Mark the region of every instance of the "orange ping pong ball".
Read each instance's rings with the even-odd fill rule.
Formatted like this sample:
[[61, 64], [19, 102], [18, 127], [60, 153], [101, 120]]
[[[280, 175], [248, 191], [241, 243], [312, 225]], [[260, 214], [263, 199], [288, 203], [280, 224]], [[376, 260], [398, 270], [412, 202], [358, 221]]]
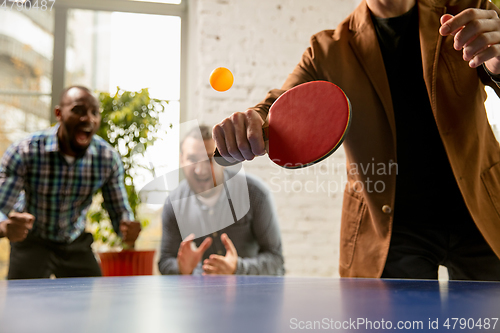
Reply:
[[234, 79], [232, 74], [230, 70], [226, 68], [222, 67], [217, 67], [219, 68], [214, 69], [210, 75], [210, 86], [217, 91], [222, 92], [226, 91], [232, 87]]

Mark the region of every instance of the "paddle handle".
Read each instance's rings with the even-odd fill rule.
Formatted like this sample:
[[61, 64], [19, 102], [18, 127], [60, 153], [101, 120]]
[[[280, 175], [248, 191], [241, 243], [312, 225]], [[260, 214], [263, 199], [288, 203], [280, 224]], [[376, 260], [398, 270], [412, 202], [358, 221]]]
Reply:
[[[238, 161], [230, 162], [223, 158], [217, 148], [216, 147], [213, 157], [217, 164], [227, 167], [228, 166], [232, 166], [237, 164], [241, 162], [242, 161]], [[262, 128], [263, 138], [265, 142], [266, 150], [267, 151], [268, 150], [269, 132], [269, 127], [267, 126]]]

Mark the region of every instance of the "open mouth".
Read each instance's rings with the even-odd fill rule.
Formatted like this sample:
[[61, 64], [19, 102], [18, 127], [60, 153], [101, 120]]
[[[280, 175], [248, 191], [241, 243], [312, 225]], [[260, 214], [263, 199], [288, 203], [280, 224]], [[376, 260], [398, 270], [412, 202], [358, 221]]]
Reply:
[[199, 185], [205, 187], [210, 188], [214, 187], [214, 185], [213, 181], [211, 177], [209, 177], [207, 178], [202, 179], [198, 178], [196, 179]]
[[81, 145], [88, 145], [90, 142], [92, 135], [92, 128], [88, 127], [84, 127], [86, 128], [80, 128], [76, 130], [75, 134], [75, 138], [78, 144]]

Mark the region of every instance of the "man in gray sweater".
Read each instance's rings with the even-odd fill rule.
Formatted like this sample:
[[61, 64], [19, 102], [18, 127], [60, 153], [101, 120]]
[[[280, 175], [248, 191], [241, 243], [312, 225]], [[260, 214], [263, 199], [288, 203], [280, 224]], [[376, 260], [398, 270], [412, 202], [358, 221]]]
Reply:
[[212, 157], [215, 147], [210, 128], [206, 126], [199, 126], [190, 131], [181, 143], [180, 161], [186, 179], [181, 182], [178, 188], [171, 192], [165, 204], [162, 217], [163, 229], [159, 269], [162, 274], [221, 274], [284, 275], [284, 264], [279, 227], [276, 212], [269, 190], [256, 178], [245, 174], [242, 168], [236, 171], [226, 170], [214, 163]]

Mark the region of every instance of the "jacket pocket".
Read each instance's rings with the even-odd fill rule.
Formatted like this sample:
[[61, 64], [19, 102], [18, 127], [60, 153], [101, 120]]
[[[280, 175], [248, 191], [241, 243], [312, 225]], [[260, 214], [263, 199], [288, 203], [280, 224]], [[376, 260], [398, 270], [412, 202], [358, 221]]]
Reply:
[[481, 174], [481, 178], [483, 183], [496, 210], [498, 215], [500, 216], [500, 163], [493, 164], [493, 166], [486, 170]]
[[363, 201], [345, 192], [342, 206], [341, 229], [340, 236], [341, 240], [340, 253], [340, 265], [345, 268], [349, 268], [352, 263], [354, 251], [359, 230], [360, 224], [366, 209], [366, 205], [363, 204]]
[[471, 92], [475, 92], [478, 88], [479, 80], [476, 69], [471, 69], [466, 61], [463, 60], [462, 51], [457, 51], [453, 48], [454, 40], [453, 36], [448, 36], [443, 41], [441, 48], [441, 54], [440, 56], [443, 61], [446, 71], [447, 76], [444, 77], [445, 82], [452, 84], [458, 96], [469, 96]]

